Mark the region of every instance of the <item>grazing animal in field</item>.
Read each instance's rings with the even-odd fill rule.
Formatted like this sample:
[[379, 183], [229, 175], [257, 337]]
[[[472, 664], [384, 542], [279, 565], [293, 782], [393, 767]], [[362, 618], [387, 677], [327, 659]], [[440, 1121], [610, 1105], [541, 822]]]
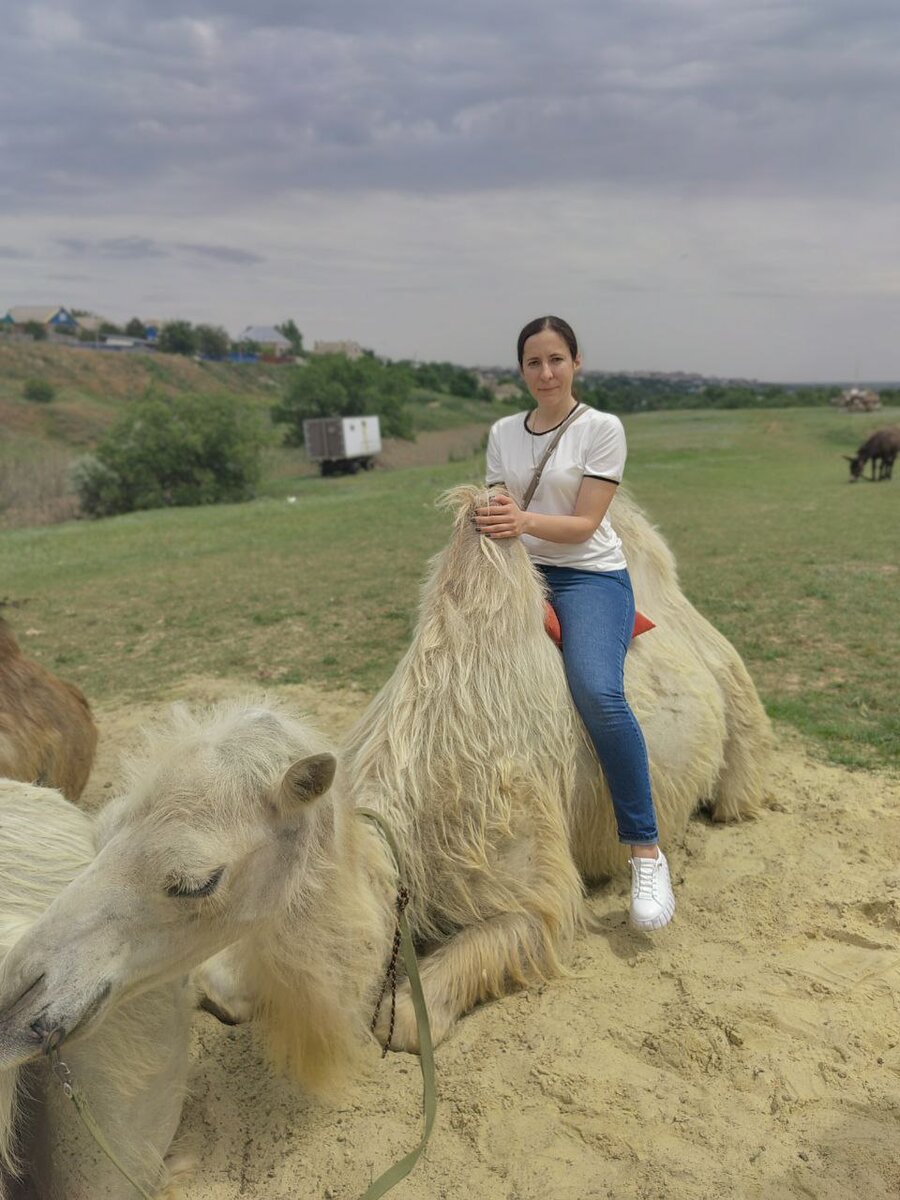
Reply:
[[53, 791], [10, 780], [0, 781], [0, 1035], [0, 1196], [5, 1200], [132, 1200], [135, 1192], [91, 1143], [42, 1056], [42, 1045], [55, 1029], [65, 1037], [60, 1052], [107, 1138], [138, 1182], [154, 1195], [167, 1186], [165, 1158], [179, 1121], [186, 1083], [189, 1023], [196, 997], [184, 978], [189, 970], [233, 941], [242, 949], [236, 960], [254, 982], [263, 1041], [272, 1058], [312, 1086], [327, 1087], [371, 1040], [368, 1024], [392, 938], [396, 871], [378, 834], [352, 811], [340, 786], [330, 790], [336, 763], [317, 733], [275, 708], [243, 703], [223, 705], [200, 719], [178, 707], [130, 765], [128, 789], [93, 820]]
[[[430, 566], [412, 643], [383, 689], [345, 741], [343, 763], [355, 802], [378, 809], [393, 826], [402, 854], [401, 872], [411, 889], [410, 920], [415, 937], [430, 947], [421, 972], [436, 1042], [476, 1003], [559, 972], [582, 914], [582, 879], [604, 878], [625, 865], [605, 784], [567, 689], [561, 657], [544, 630], [544, 591], [541, 579], [518, 539], [491, 541], [474, 530], [473, 509], [487, 500], [483, 489], [463, 486], [444, 499], [456, 511], [454, 536]], [[694, 608], [680, 590], [672, 554], [634, 502], [619, 492], [610, 514], [629, 561], [638, 608], [656, 621], [656, 629], [634, 642], [626, 661], [626, 692], [647, 740], [662, 843], [677, 843], [697, 806], [706, 802], [716, 820], [736, 819], [755, 813], [762, 799], [771, 728], [738, 652]], [[415, 1049], [417, 1038], [409, 990], [400, 989], [395, 1037], [396, 1044]]]
[[23, 655], [8, 623], [0, 617], [0, 775], [60, 789], [71, 800], [78, 800], [88, 779], [97, 743], [97, 731], [86, 698], [75, 685], [59, 679], [41, 665]]
[[871, 463], [871, 481], [891, 479], [893, 464], [900, 450], [900, 427], [893, 426], [879, 430], [870, 435], [853, 456], [843, 455], [849, 463], [851, 483], [864, 476], [864, 468], [867, 462]]

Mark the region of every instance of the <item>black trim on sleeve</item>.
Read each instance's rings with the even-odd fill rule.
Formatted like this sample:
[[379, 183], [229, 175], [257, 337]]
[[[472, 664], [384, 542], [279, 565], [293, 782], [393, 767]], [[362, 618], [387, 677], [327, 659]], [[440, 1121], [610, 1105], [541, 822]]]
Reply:
[[488, 481], [485, 486], [487, 487], [500, 486], [506, 486], [505, 481], [499, 480], [501, 481]]
[[621, 481], [613, 478], [585, 473], [583, 477], [611, 483], [617, 486], [619, 485]]

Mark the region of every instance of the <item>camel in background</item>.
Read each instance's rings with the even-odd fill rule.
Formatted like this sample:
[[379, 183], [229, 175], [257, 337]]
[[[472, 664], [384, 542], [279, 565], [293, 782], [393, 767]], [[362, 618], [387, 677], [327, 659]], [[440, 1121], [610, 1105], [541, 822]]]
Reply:
[[97, 731], [86, 698], [75, 685], [59, 679], [40, 664], [22, 654], [8, 623], [0, 616], [0, 775], [58, 789], [73, 802], [80, 797], [89, 776], [97, 743]]
[[871, 434], [859, 448], [855, 456], [843, 455], [850, 465], [850, 482], [864, 478], [864, 468], [867, 462], [871, 464], [871, 481], [891, 480], [894, 461], [900, 451], [900, 427], [894, 426], [878, 430]]

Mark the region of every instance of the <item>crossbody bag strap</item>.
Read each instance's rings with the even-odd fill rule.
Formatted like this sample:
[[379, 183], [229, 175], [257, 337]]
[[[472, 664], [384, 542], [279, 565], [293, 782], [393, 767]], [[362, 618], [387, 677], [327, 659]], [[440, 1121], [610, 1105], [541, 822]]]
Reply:
[[536, 489], [545, 466], [566, 429], [585, 412], [589, 409], [587, 404], [579, 403], [557, 429], [556, 433], [536, 467], [534, 473], [519, 507], [523, 510], [527, 509]]

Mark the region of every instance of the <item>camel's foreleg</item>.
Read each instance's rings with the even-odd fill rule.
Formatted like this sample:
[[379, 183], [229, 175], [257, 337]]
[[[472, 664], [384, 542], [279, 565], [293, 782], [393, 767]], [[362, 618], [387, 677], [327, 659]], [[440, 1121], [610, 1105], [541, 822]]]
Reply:
[[243, 950], [240, 943], [235, 943], [202, 964], [192, 973], [191, 981], [197, 993], [199, 1007], [207, 1011], [224, 1024], [237, 1025], [250, 1020], [253, 1015], [255, 1004], [254, 992], [242, 969]]
[[186, 1200], [189, 1184], [196, 1173], [197, 1165], [196, 1159], [193, 1155], [181, 1150], [170, 1151], [165, 1160], [166, 1176], [164, 1185], [155, 1200]]
[[[429, 1015], [433, 1043], [438, 1044], [445, 1038], [457, 1020], [480, 1002], [507, 994], [516, 988], [563, 973], [558, 954], [565, 949], [561, 943], [570, 939], [575, 916], [565, 932], [540, 915], [529, 913], [500, 914], [461, 930], [424, 960], [420, 967], [423, 990]], [[416, 1052], [420, 1049], [418, 1031], [408, 980], [397, 989], [396, 1017], [392, 1042], [393, 1048]], [[379, 1035], [384, 1039], [387, 1035], [391, 1002], [386, 998], [383, 1003], [378, 1026]]]

